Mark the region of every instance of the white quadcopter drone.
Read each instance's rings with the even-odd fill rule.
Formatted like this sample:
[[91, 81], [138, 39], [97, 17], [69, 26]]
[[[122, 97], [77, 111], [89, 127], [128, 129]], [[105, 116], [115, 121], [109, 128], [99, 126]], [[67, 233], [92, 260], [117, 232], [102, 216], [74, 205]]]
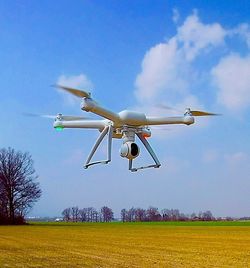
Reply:
[[[133, 172], [140, 169], [151, 168], [159, 168], [161, 165], [157, 157], [152, 148], [146, 139], [152, 135], [149, 126], [156, 125], [181, 124], [190, 125], [194, 123], [194, 116], [208, 116], [217, 115], [217, 114], [201, 111], [193, 111], [189, 108], [187, 108], [183, 116], [173, 117], [155, 117], [147, 116], [143, 113], [134, 111], [124, 110], [118, 113], [118, 114], [104, 108], [92, 99], [90, 93], [84, 91], [60, 85], [56, 85], [57, 88], [64, 90], [82, 99], [81, 106], [82, 111], [91, 112], [105, 118], [102, 120], [89, 120], [84, 117], [66, 116], [59, 114], [56, 117], [54, 124], [54, 129], [61, 130], [64, 128], [83, 128], [96, 129], [101, 132], [88, 157], [84, 166], [85, 169], [96, 164], [108, 164], [111, 160], [112, 138], [121, 139], [123, 143], [120, 149], [120, 156], [129, 159], [129, 170]], [[136, 136], [139, 138], [154, 161], [154, 164], [140, 167], [133, 167], [133, 160], [139, 155], [140, 151], [139, 147], [135, 141]], [[108, 136], [107, 155], [107, 159], [99, 161], [91, 162], [91, 161], [97, 149], [106, 135]]]

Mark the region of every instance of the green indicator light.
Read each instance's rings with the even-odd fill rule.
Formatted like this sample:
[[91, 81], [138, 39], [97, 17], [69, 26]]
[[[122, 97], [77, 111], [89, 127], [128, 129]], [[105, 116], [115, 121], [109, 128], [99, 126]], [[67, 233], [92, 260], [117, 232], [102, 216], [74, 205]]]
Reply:
[[56, 131], [62, 131], [64, 127], [62, 126], [59, 126], [55, 127]]

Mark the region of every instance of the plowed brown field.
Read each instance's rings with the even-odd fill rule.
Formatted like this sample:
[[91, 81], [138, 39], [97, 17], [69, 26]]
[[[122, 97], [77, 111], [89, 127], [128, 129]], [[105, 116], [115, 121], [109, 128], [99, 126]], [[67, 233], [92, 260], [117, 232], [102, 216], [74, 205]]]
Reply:
[[96, 267], [250, 267], [250, 224], [228, 224], [232, 226], [216, 226], [216, 224], [192, 224], [136, 223], [112, 223], [66, 224], [38, 224], [23, 226], [0, 226], [0, 267]]

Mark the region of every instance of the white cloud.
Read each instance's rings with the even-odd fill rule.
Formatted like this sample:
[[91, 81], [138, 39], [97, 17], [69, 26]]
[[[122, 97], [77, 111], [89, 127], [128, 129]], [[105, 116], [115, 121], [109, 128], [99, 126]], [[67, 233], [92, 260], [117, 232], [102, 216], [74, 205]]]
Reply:
[[203, 49], [220, 45], [222, 45], [227, 32], [219, 23], [208, 24], [204, 24], [200, 21], [198, 16], [196, 12], [194, 14], [188, 17], [184, 22], [182, 26], [178, 28], [177, 36], [178, 40], [183, 43], [184, 54], [189, 62], [190, 61], [194, 60]]
[[85, 74], [80, 74], [78, 75], [70, 75], [72, 76], [61, 75], [58, 79], [57, 83], [61, 85], [72, 87], [81, 88], [81, 87], [84, 89], [91, 89], [93, 88], [93, 84], [92, 83], [87, 77]]
[[232, 54], [221, 59], [217, 66], [214, 67], [211, 72], [214, 83], [218, 89], [218, 93], [217, 98], [218, 98], [218, 102], [225, 106], [229, 109], [234, 110], [242, 110], [250, 105], [250, 56], [244, 57], [236, 54]]
[[[93, 87], [93, 85], [91, 81], [89, 80], [85, 74], [80, 74], [78, 75], [67, 75], [69, 76], [63, 75], [59, 76], [58, 81], [57, 79], [57, 84], [70, 87], [81, 89], [88, 91], [92, 91]], [[78, 104], [79, 103], [79, 99], [78, 99], [72, 95], [71, 95], [60, 90], [59, 91], [62, 95], [63, 93], [64, 98], [67, 103], [71, 105], [75, 105], [77, 101]]]
[[[142, 64], [142, 69], [141, 73], [137, 76], [135, 84], [136, 88], [136, 95], [139, 101], [148, 101], [154, 99], [162, 90], [175, 91], [181, 92], [187, 87], [186, 82], [180, 75], [181, 69], [181, 64], [180, 57], [177, 50], [177, 43], [175, 38], [171, 38], [168, 43], [162, 43], [158, 44], [150, 49], [145, 55]], [[178, 65], [179, 67], [179, 73], [178, 70]]]
[[[231, 44], [227, 43], [230, 39], [234, 38], [234, 42], [238, 42], [240, 36], [250, 48], [250, 26], [245, 23], [239, 24], [236, 28], [226, 29], [218, 23], [212, 23], [206, 24], [201, 21], [196, 11], [185, 19], [182, 25], [177, 28], [177, 33], [165, 42], [157, 44], [150, 48], [146, 53], [142, 61], [141, 72], [137, 75], [135, 83], [135, 93], [139, 107], [152, 105], [152, 103], [161, 103], [166, 101], [166, 105], [176, 107], [182, 110], [186, 107], [190, 107], [196, 109], [202, 107], [201, 100], [197, 97], [200, 93], [197, 91], [209, 86], [208, 84], [215, 86], [211, 91], [208, 95], [220, 104], [232, 110], [241, 110], [250, 106], [250, 56], [242, 56], [231, 52], [227, 55], [220, 59], [217, 65], [207, 70], [205, 62], [202, 67], [197, 67], [197, 57], [200, 56], [199, 60], [202, 64], [202, 56], [207, 55], [211, 50], [224, 45], [228, 49], [237, 49], [237, 46], [231, 47]], [[174, 10], [174, 18], [178, 15], [177, 10]], [[208, 101], [204, 98], [203, 101]]]
[[[193, 104], [197, 106], [191, 108], [197, 108], [202, 106], [197, 98], [191, 91], [191, 84], [193, 86], [199, 79], [199, 70], [195, 70], [192, 65], [192, 61], [206, 48], [213, 47], [223, 44], [226, 32], [221, 25], [217, 23], [211, 24], [204, 24], [200, 21], [196, 12], [195, 11], [192, 15], [188, 16], [182, 25], [177, 30], [177, 34], [164, 43], [157, 44], [147, 51], [142, 62], [142, 67], [141, 71], [136, 78], [135, 85], [136, 89], [135, 94], [140, 104], [148, 105], [148, 103], [152, 103], [158, 101], [167, 100], [169, 105], [176, 106], [182, 109], [189, 107]], [[192, 101], [187, 104], [187, 100]]]
[[[195, 60], [198, 56], [208, 52], [208, 50], [224, 44], [224, 40], [227, 32], [219, 23], [205, 24], [201, 22], [196, 11], [184, 20], [183, 24], [178, 27], [176, 35], [165, 42], [157, 44], [149, 49], [144, 56], [141, 67], [141, 72], [137, 75], [135, 83], [135, 93], [138, 103], [139, 110], [151, 115], [158, 116], [163, 114], [168, 115], [179, 115], [184, 114], [185, 108], [190, 108], [194, 110], [199, 109], [204, 109], [204, 105], [202, 104], [197, 96], [198, 84], [200, 89], [200, 81], [203, 81], [204, 77], [200, 70], [195, 65]], [[168, 110], [164, 112], [162, 109], [148, 108], [157, 103], [161, 103], [174, 108], [178, 111], [172, 111]], [[174, 137], [186, 130], [180, 126], [174, 128], [165, 136]], [[209, 123], [203, 118], [196, 127], [192, 127], [194, 132], [197, 127], [203, 127]], [[154, 130], [154, 136], [162, 137], [163, 130]], [[178, 13], [175, 9], [173, 19], [177, 21]]]
[[203, 109], [203, 106], [199, 101], [197, 97], [189, 93], [189, 94], [184, 97], [180, 102], [176, 103], [175, 108], [179, 110], [180, 111], [187, 108], [190, 108], [194, 110], [197, 109]]

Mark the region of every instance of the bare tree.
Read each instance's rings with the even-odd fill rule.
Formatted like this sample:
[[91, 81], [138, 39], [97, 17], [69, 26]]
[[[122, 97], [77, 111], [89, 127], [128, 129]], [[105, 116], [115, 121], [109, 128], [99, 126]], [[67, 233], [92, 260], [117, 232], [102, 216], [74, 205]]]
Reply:
[[187, 216], [185, 214], [181, 213], [180, 213], [178, 209], [164, 209], [163, 208], [162, 213], [163, 220], [168, 221], [173, 221], [186, 220]]
[[180, 218], [180, 213], [178, 209], [171, 209], [172, 215], [172, 220], [174, 221], [178, 221]]
[[101, 209], [102, 221], [106, 222], [110, 222], [113, 218], [113, 213], [112, 209], [106, 206], [103, 206]]
[[161, 216], [158, 210], [158, 208], [153, 207], [149, 207], [146, 212], [147, 213], [147, 217], [149, 221], [157, 221], [161, 220]]
[[94, 209], [92, 214], [92, 218], [93, 222], [97, 222], [100, 221], [100, 213], [95, 209]]
[[201, 220], [203, 220], [203, 212], [201, 211], [199, 211], [198, 215], [198, 219]]
[[64, 221], [68, 221], [77, 222], [81, 221], [82, 222], [96, 222], [100, 221], [100, 215], [96, 209], [92, 207], [84, 208], [80, 209], [76, 206], [74, 207], [64, 209], [62, 213]]
[[122, 209], [121, 212], [121, 220], [122, 222], [126, 222], [126, 219], [127, 213], [126, 209]]
[[210, 221], [214, 219], [213, 215], [212, 215], [211, 211], [208, 210], [208, 211], [203, 212], [202, 217], [204, 221]]
[[132, 222], [136, 221], [135, 220], [135, 209], [133, 206], [132, 208], [128, 210], [127, 217], [127, 221]]
[[7, 214], [8, 216], [7, 205], [7, 199], [5, 190], [2, 184], [0, 182], [0, 223], [7, 223], [7, 218], [8, 220]]
[[76, 207], [72, 207], [71, 209], [72, 219], [73, 222], [78, 222], [79, 216], [79, 209], [76, 205]]
[[161, 214], [162, 212], [162, 220], [165, 221], [169, 221], [170, 219], [170, 210], [168, 209], [162, 209]]
[[79, 212], [79, 217], [81, 221], [82, 222], [86, 222], [87, 220], [87, 208], [82, 208], [84, 209], [80, 209]]
[[23, 153], [10, 148], [6, 149], [2, 148], [4, 149], [0, 149], [0, 201], [2, 208], [1, 210], [5, 212], [9, 222], [11, 223], [15, 223], [17, 218], [23, 218], [24, 216], [33, 205], [41, 196], [41, 190], [38, 183], [34, 181], [37, 177], [35, 174], [35, 170], [33, 167], [33, 161], [29, 153]]
[[141, 221], [139, 222], [144, 221], [146, 220], [146, 210], [141, 208], [136, 208], [135, 211], [135, 221]]
[[64, 209], [62, 213], [63, 219], [64, 221], [68, 221], [67, 222], [71, 220], [71, 209], [69, 208], [65, 208], [67, 209]]
[[93, 211], [96, 210], [92, 207], [88, 207], [87, 210], [87, 222], [93, 222]]
[[190, 219], [193, 221], [198, 219], [198, 215], [197, 217], [196, 213], [193, 212], [190, 216]]

